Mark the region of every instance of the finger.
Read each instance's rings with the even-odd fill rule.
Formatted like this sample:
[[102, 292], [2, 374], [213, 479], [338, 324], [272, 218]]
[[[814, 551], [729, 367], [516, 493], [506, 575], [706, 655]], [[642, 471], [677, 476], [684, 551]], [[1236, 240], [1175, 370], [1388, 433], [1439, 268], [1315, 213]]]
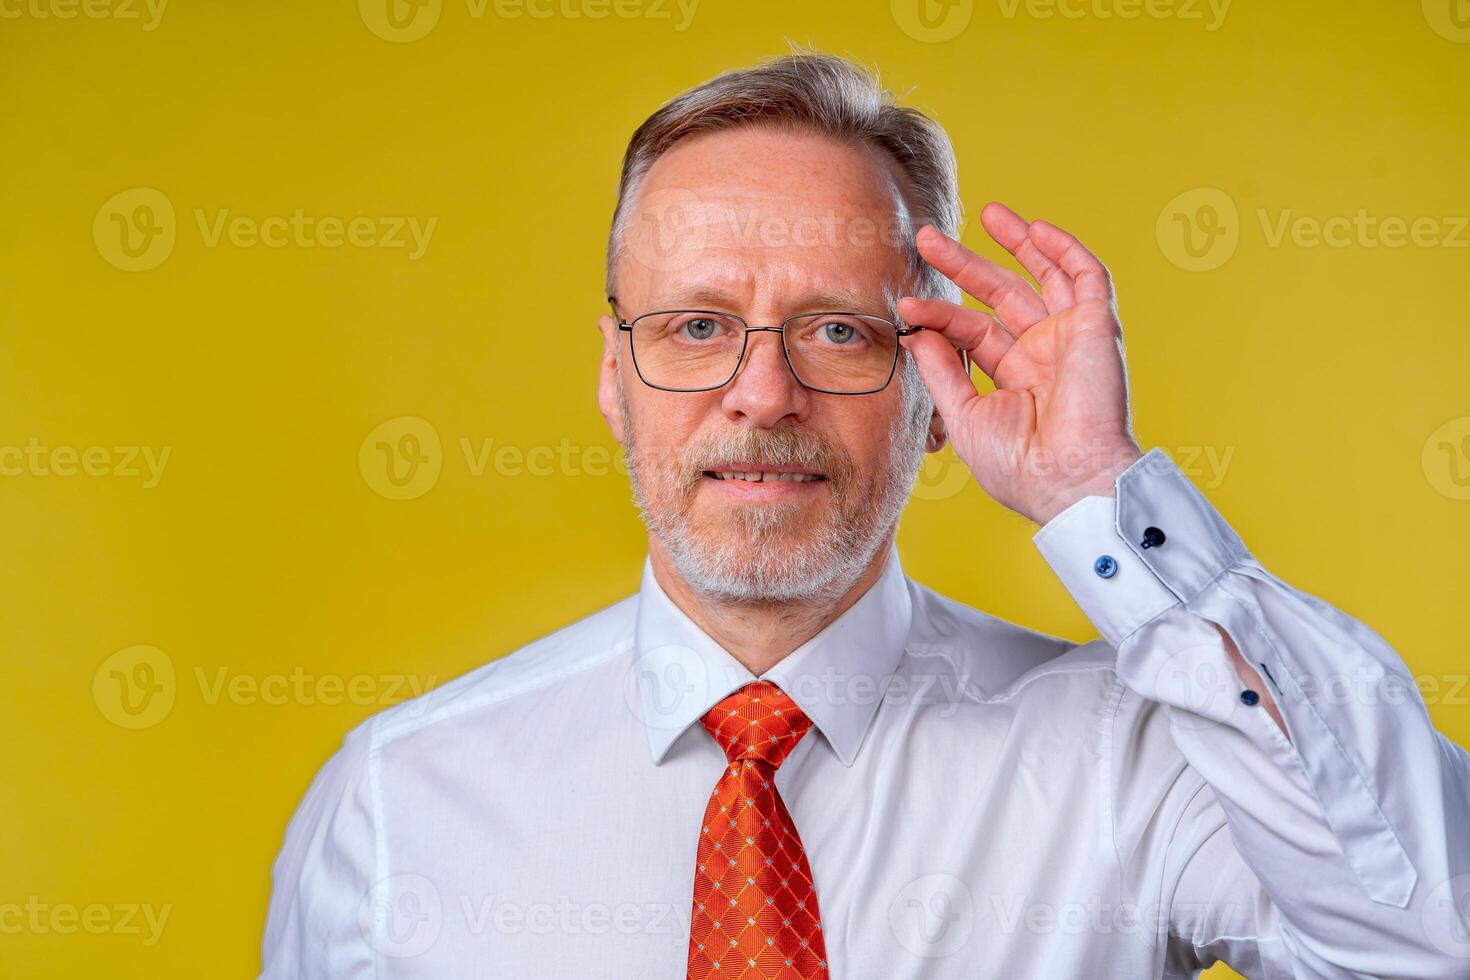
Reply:
[[985, 311], [973, 310], [941, 300], [923, 300], [905, 296], [899, 302], [899, 313], [907, 323], [922, 326], [942, 334], [957, 348], [965, 351], [987, 376], [992, 378], [1001, 359], [1015, 340], [995, 316]]
[[902, 338], [903, 344], [916, 361], [925, 384], [942, 418], [951, 432], [958, 430], [958, 421], [966, 415], [981, 396], [969, 374], [954, 355], [954, 348], [946, 339], [931, 331], [926, 330]]
[[1053, 261], [1071, 278], [1077, 302], [1100, 300], [1112, 303], [1114, 298], [1111, 276], [1104, 264], [1074, 236], [1055, 225], [1038, 219], [1030, 224], [1029, 236], [1040, 251]]
[[1043, 302], [1051, 314], [1070, 308], [1075, 302], [1072, 278], [1030, 238], [1028, 223], [1010, 208], [997, 202], [992, 202], [982, 209], [981, 220], [983, 226], [993, 239], [1013, 255], [1040, 286]]
[[931, 226], [924, 226], [916, 237], [918, 247], [924, 260], [958, 285], [967, 293], [997, 312], [1009, 330], [1017, 334], [1048, 315], [1046, 306], [1031, 285], [1020, 275], [978, 255]]

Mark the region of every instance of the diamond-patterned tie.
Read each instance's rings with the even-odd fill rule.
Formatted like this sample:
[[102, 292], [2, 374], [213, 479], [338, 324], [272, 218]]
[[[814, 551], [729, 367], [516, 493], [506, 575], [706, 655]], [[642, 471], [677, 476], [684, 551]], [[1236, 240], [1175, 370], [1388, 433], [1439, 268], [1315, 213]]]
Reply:
[[811, 980], [829, 977], [815, 887], [801, 840], [774, 783], [775, 771], [813, 724], [788, 696], [770, 681], [757, 681], [725, 698], [705, 715], [702, 723], [724, 750], [730, 763], [712, 792], [702, 823], [695, 876], [688, 967], [688, 980]]

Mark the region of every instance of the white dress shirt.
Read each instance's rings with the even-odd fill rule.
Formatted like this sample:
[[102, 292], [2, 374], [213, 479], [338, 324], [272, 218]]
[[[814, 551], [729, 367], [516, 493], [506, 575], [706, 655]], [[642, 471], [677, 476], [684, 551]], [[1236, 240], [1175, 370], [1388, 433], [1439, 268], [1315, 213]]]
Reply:
[[[813, 869], [832, 978], [1183, 978], [1221, 959], [1248, 977], [1470, 977], [1470, 756], [1435, 731], [1405, 663], [1369, 628], [1270, 575], [1165, 455], [1155, 449], [1119, 478], [1116, 498], [1085, 497], [1036, 533], [1039, 548], [1104, 637], [1083, 646], [1037, 634], [947, 599], [905, 577], [893, 548], [876, 583], [838, 619], [762, 676], [784, 689], [815, 723], [775, 777]], [[640, 592], [357, 727], [319, 773], [291, 822], [275, 865], [262, 972], [268, 978], [683, 978], [698, 827], [726, 757], [698, 721], [708, 708], [755, 678], [671, 602], [645, 564]], [[1214, 623], [1227, 630], [1262, 682], [1241, 685]], [[1289, 740], [1251, 692], [1270, 690], [1286, 720]]]

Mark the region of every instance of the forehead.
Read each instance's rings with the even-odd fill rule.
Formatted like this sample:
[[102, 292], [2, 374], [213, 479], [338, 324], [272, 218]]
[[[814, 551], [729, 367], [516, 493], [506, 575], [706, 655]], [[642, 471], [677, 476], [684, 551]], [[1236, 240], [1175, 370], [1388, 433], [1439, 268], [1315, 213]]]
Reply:
[[877, 303], [898, 288], [905, 272], [912, 228], [898, 164], [879, 148], [844, 143], [815, 132], [752, 126], [684, 139], [655, 162], [629, 206], [618, 273], [618, 291], [629, 299], [672, 302], [690, 291], [716, 289], [743, 295], [752, 303], [803, 303], [802, 294], [847, 295]]

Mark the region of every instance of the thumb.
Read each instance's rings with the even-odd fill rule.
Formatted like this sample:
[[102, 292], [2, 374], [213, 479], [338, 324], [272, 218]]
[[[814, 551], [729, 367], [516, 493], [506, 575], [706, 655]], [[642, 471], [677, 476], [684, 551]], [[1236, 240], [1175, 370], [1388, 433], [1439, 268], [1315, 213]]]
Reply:
[[968, 413], [981, 396], [960, 358], [960, 352], [940, 334], [930, 331], [920, 331], [902, 338], [902, 343], [917, 363], [920, 374], [943, 420], [952, 432], [957, 421]]

